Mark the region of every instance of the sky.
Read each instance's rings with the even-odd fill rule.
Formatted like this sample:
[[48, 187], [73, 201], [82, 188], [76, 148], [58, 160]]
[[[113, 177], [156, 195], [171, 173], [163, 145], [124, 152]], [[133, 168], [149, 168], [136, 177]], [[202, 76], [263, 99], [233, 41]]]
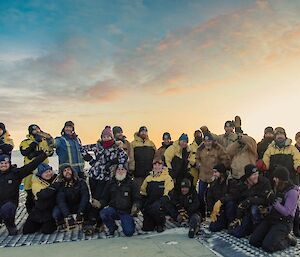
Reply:
[[213, 133], [222, 134], [225, 120], [233, 120], [235, 115], [241, 116], [244, 131], [259, 141], [266, 126], [283, 126], [291, 139], [300, 129], [299, 117], [300, 79], [300, 1], [282, 0], [216, 0], [212, 1], [204, 0], [74, 0], [48, 1], [36, 0], [28, 1], [0, 0], [0, 121], [5, 123], [17, 146], [26, 135], [28, 126], [35, 123], [54, 136], [59, 135], [65, 121], [70, 120], [74, 121], [77, 133], [84, 144], [96, 142], [106, 125], [121, 126], [129, 140], [133, 140], [133, 134], [143, 125], [148, 127], [150, 138], [159, 146], [163, 132], [169, 131], [175, 141], [184, 132], [189, 134], [191, 142], [195, 130], [206, 124]]

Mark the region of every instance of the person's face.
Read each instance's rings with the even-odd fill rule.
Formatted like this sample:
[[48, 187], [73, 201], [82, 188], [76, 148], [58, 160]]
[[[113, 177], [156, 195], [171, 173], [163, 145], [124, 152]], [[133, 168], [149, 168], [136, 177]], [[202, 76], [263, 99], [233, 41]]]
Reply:
[[127, 173], [127, 170], [126, 169], [122, 167], [118, 167], [116, 171], [116, 174], [123, 175]]
[[181, 190], [182, 195], [185, 195], [189, 193], [189, 188], [187, 187], [182, 187]]
[[181, 148], [186, 148], [188, 145], [187, 141], [181, 140], [180, 142], [179, 140], [179, 144]]
[[279, 179], [275, 177], [273, 179], [275, 187], [277, 187], [279, 183]]
[[221, 173], [219, 171], [215, 170], [213, 170], [213, 175], [215, 179], [217, 179], [221, 177]]
[[258, 183], [258, 180], [259, 174], [260, 173], [256, 172], [252, 174], [248, 179], [249, 182], [254, 185]]
[[284, 139], [286, 139], [284, 134], [278, 133], [277, 135], [276, 133], [275, 140], [278, 142], [282, 142], [286, 140]]
[[1, 161], [0, 164], [0, 171], [3, 172], [7, 171], [10, 167], [10, 162], [8, 161]]
[[229, 126], [225, 126], [224, 130], [225, 128], [225, 133], [228, 134], [233, 132], [234, 128]]
[[148, 135], [148, 132], [144, 130], [140, 132], [139, 135], [142, 139], [146, 139]]
[[73, 131], [73, 127], [71, 126], [66, 126], [64, 129], [65, 134], [70, 135], [72, 135]]
[[296, 140], [296, 143], [299, 147], [300, 145], [300, 138], [299, 136]]
[[204, 140], [204, 145], [206, 149], [211, 149], [212, 147], [212, 141], [210, 140]]
[[156, 174], [162, 172], [163, 168], [163, 166], [162, 162], [156, 162], [153, 164], [153, 168], [154, 174]]
[[123, 134], [121, 131], [120, 133], [116, 133], [115, 136], [115, 138], [119, 140], [123, 139]]
[[0, 127], [0, 136], [2, 136], [4, 132]]
[[274, 138], [274, 134], [270, 132], [266, 132], [268, 133], [265, 133], [265, 138], [272, 139]]
[[122, 167], [118, 167], [116, 171], [116, 176], [115, 174], [116, 179], [120, 181], [124, 179], [125, 178], [127, 174], [127, 170], [126, 169]]
[[45, 180], [49, 180], [53, 177], [54, 173], [52, 170], [48, 170], [42, 174], [42, 178]]
[[72, 169], [69, 167], [68, 167], [64, 169], [63, 172], [63, 177], [67, 179], [71, 179], [73, 175]]
[[112, 137], [107, 135], [103, 135], [105, 136], [102, 136], [102, 141], [104, 141], [104, 142], [112, 140]]
[[164, 138], [163, 141], [165, 145], [169, 145], [171, 141], [169, 138]]
[[194, 134], [194, 138], [197, 139], [198, 138], [202, 138], [202, 136], [201, 132], [198, 132]]

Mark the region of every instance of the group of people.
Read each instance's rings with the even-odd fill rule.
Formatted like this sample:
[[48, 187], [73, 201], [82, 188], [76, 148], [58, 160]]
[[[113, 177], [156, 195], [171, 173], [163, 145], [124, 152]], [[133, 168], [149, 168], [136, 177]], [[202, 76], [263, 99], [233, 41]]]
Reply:
[[[28, 217], [23, 227], [23, 234], [39, 232], [48, 234], [61, 229], [72, 229], [79, 224], [85, 233], [90, 235], [107, 227], [109, 234], [113, 236], [117, 228], [115, 221], [120, 219], [123, 232], [126, 236], [132, 236], [135, 231], [134, 217], [141, 212], [143, 216], [143, 230], [161, 232], [165, 229], [166, 216], [170, 216], [173, 221], [188, 227], [188, 235], [191, 239], [198, 233], [202, 222], [206, 220], [210, 222], [209, 227], [210, 231], [215, 232], [225, 229], [232, 235], [239, 238], [250, 236], [249, 243], [270, 252], [281, 250], [296, 244], [295, 238], [300, 236], [299, 225], [300, 219], [299, 215], [300, 131], [295, 135], [296, 144], [292, 145], [283, 128], [266, 127], [262, 141], [257, 144], [255, 140], [243, 132], [240, 119], [237, 115], [233, 121], [226, 121], [224, 127], [225, 133], [221, 135], [213, 134], [205, 125], [195, 131], [193, 141], [190, 145], [188, 135], [183, 133], [177, 141], [172, 141], [170, 133], [165, 132], [162, 137], [162, 145], [157, 149], [155, 145], [149, 138], [147, 129], [144, 125], [137, 131], [131, 144], [124, 135], [122, 128], [106, 126], [95, 144], [83, 145], [76, 133], [73, 121], [66, 121], [59, 137], [53, 138], [36, 124], [29, 125], [27, 138], [20, 143], [20, 150], [24, 158], [24, 166], [20, 168], [11, 163], [11, 155], [14, 145], [4, 124], [0, 122], [0, 222], [4, 223], [10, 235], [14, 235], [18, 233], [15, 223], [15, 215], [19, 199], [19, 186], [23, 181], [26, 194], [26, 206]], [[57, 175], [49, 164], [48, 157], [52, 156], [55, 151], [59, 161], [59, 171]], [[85, 161], [91, 165], [87, 174], [84, 169]]]

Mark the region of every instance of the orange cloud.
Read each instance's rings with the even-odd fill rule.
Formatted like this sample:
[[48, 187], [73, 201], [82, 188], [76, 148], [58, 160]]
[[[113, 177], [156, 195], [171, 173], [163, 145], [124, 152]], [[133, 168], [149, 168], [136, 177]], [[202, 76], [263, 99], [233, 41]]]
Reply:
[[95, 84], [89, 88], [86, 92], [86, 99], [87, 101], [98, 102], [108, 102], [116, 100], [123, 92], [122, 88], [117, 87], [115, 82], [111, 80], [107, 80], [105, 81], [100, 81]]

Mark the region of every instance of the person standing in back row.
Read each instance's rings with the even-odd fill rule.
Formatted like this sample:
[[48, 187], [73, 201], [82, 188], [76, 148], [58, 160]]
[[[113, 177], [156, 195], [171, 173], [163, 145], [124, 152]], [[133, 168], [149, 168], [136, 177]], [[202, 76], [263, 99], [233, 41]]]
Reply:
[[132, 149], [133, 153], [133, 159], [129, 159], [129, 169], [133, 175], [134, 177], [135, 182], [137, 183], [138, 187], [140, 187], [144, 180], [149, 174], [152, 169], [152, 164], [156, 150], [155, 144], [149, 139], [148, 134], [148, 130], [145, 126], [141, 126], [143, 127], [140, 127], [139, 131], [134, 134], [134, 140], [131, 144]]
[[59, 169], [66, 165], [70, 165], [75, 172], [77, 172], [78, 176], [81, 178], [85, 177], [84, 176], [84, 161], [81, 152], [80, 153], [81, 142], [76, 133], [75, 132], [75, 127], [73, 122], [72, 121], [69, 121], [65, 122], [64, 126], [61, 132], [61, 136], [55, 138], [55, 146], [59, 161]]

